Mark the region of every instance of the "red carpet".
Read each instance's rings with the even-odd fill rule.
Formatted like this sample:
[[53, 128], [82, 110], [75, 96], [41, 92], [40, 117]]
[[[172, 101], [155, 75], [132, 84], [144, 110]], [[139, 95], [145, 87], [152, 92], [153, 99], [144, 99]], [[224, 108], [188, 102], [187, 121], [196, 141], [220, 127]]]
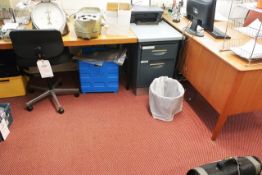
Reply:
[[86, 94], [76, 98], [72, 96], [60, 96], [60, 100], [64, 107], [65, 111], [64, 115], [57, 114], [49, 100], [45, 100], [35, 105], [34, 112], [28, 112], [23, 109], [24, 103], [35, 95], [29, 95], [25, 97], [1, 99], [0, 102], [10, 102], [14, 120], [10, 134], [6, 141], [0, 143], [0, 175], [29, 175], [33, 174], [46, 175], [105, 174], [143, 174], [184, 175], [189, 168], [230, 156], [255, 155], [262, 159], [262, 141], [261, 137], [262, 129], [262, 112], [238, 115], [237, 117], [230, 118], [216, 142], [211, 141], [211, 131], [214, 126], [217, 115], [203, 99], [197, 95], [191, 103], [184, 102], [183, 112], [177, 115], [172, 122], [167, 123], [153, 119], [148, 111], [148, 96], [134, 96], [132, 92], [121, 88], [117, 94], [111, 93]]

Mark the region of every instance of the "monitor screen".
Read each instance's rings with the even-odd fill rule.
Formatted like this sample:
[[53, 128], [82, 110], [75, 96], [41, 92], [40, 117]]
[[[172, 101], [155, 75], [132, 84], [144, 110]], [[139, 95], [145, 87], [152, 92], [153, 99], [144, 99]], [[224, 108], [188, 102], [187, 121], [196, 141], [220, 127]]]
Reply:
[[215, 16], [216, 0], [188, 0], [187, 5], [187, 18], [191, 20], [192, 22], [190, 29], [188, 32], [195, 35], [200, 36], [198, 35], [202, 36], [202, 34], [198, 32], [197, 31], [197, 27], [198, 25], [204, 28], [205, 30], [210, 31], [212, 32], [213, 30], [214, 18]]
[[230, 39], [230, 36], [226, 35], [225, 33], [214, 27], [214, 21], [216, 9], [216, 0], [188, 0], [187, 3], [187, 18], [192, 21], [191, 27], [186, 30], [186, 31], [191, 34], [198, 36], [204, 36], [203, 32], [201, 32], [197, 31], [197, 26], [199, 26], [203, 27], [205, 31], [206, 31], [213, 37], [217, 39]]

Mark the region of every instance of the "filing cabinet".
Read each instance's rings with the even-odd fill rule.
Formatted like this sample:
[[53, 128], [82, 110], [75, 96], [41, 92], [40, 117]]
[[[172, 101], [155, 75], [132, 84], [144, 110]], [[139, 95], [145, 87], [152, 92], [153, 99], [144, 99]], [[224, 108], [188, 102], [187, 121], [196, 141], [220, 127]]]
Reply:
[[128, 53], [128, 57], [129, 63], [131, 67], [130, 69], [130, 73], [131, 85], [134, 90], [136, 95], [139, 95], [139, 90], [148, 88], [155, 77], [156, 78], [162, 76], [166, 76], [173, 77], [179, 47], [180, 41], [176, 40], [174, 41], [151, 42], [139, 43], [135, 45], [131, 45]]

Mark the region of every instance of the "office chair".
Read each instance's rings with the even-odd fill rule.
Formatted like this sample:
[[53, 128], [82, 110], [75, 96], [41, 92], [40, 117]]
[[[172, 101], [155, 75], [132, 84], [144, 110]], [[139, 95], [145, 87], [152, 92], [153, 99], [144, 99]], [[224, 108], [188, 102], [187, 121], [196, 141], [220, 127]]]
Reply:
[[[59, 31], [55, 30], [18, 30], [10, 32], [10, 36], [15, 54], [16, 54], [16, 64], [20, 67], [22, 71], [29, 67], [36, 66], [38, 60], [42, 59], [49, 60], [51, 66], [67, 62], [71, 59], [68, 48], [64, 47], [61, 35]], [[45, 78], [47, 81], [47, 86], [46, 88], [33, 85], [30, 84], [27, 86], [28, 90], [37, 90], [44, 91], [42, 94], [26, 103], [26, 108], [29, 112], [33, 110], [33, 104], [49, 96], [51, 96], [54, 104], [58, 113], [62, 114], [65, 111], [59, 102], [56, 94], [67, 93], [72, 93], [76, 95], [74, 96], [79, 96], [79, 89], [67, 89], [55, 88], [61, 83], [61, 79], [53, 83], [53, 78]]]

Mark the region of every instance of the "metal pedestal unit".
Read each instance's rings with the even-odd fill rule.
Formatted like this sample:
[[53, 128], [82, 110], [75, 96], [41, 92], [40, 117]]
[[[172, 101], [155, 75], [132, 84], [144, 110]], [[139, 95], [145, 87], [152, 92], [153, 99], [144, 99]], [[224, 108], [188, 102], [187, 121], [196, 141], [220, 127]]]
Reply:
[[183, 35], [170, 26], [166, 22], [161, 22], [156, 25], [141, 25], [131, 24], [131, 27], [135, 34], [137, 35], [139, 43], [135, 45], [130, 46], [128, 57], [130, 67], [130, 74], [129, 78], [131, 79], [132, 87], [134, 90], [136, 95], [139, 95], [145, 92], [148, 92], [148, 88], [151, 83], [153, 79], [162, 76], [166, 76], [173, 77], [180, 41], [183, 39]]

